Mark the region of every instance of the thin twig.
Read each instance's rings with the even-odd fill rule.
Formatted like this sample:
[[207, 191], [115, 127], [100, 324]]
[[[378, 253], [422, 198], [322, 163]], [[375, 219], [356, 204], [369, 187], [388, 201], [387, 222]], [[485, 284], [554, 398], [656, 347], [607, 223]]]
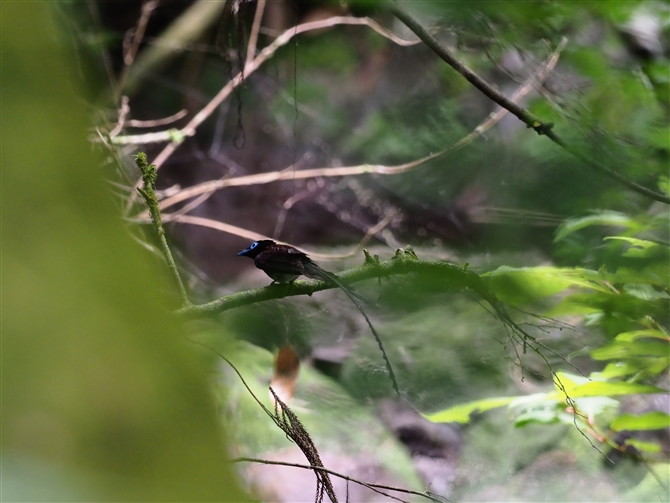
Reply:
[[145, 32], [150, 17], [153, 11], [159, 4], [159, 0], [146, 0], [142, 6], [140, 17], [134, 30], [133, 31], [132, 38], [128, 44], [124, 39], [124, 52], [123, 56], [124, 66], [115, 91], [116, 97], [121, 92], [128, 76], [128, 73], [134, 61]]
[[285, 466], [310, 470], [315, 470], [322, 471], [339, 478], [365, 487], [377, 493], [399, 501], [406, 501], [381, 491], [383, 490], [392, 491], [422, 497], [430, 500], [436, 503], [442, 503], [449, 500], [443, 497], [440, 497], [427, 492], [422, 492], [396, 487], [379, 484], [365, 482], [323, 467], [318, 467], [294, 463], [255, 458], [247, 457], [239, 457], [231, 460], [234, 463], [246, 462], [272, 465]]
[[448, 49], [439, 43], [423, 26], [404, 10], [394, 1], [391, 5], [392, 13], [404, 23], [431, 49], [442, 59], [490, 99], [506, 109], [539, 134], [545, 136], [571, 154], [581, 160], [587, 165], [637, 192], [660, 202], [670, 204], [670, 197], [640, 185], [601, 163], [584, 155], [576, 148], [569, 145], [553, 131], [553, 123], [543, 121], [533, 114], [511, 100], [479, 76], [451, 53]]
[[245, 65], [249, 65], [255, 56], [259, 31], [265, 8], [266, 0], [258, 0], [250, 35], [247, 51], [247, 59]]
[[119, 109], [118, 114], [117, 124], [109, 134], [110, 141], [114, 142], [114, 138], [123, 130], [125, 122], [127, 116], [130, 111], [129, 103], [129, 99], [127, 96], [123, 96], [121, 100], [121, 105]]
[[117, 145], [142, 145], [154, 143], [160, 143], [170, 141], [183, 141], [182, 133], [177, 129], [173, 128], [165, 131], [161, 131], [136, 135], [124, 135], [109, 138], [111, 143]]
[[149, 120], [130, 120], [126, 122], [128, 127], [141, 128], [147, 128], [163, 126], [175, 122], [179, 120], [187, 115], [187, 109], [183, 109], [178, 112], [170, 116], [159, 119]]
[[192, 339], [187, 339], [192, 343], [204, 347], [224, 360], [238, 376], [244, 386], [260, 407], [287, 436], [296, 443], [311, 464], [313, 470], [317, 478], [317, 502], [322, 500], [324, 489], [333, 503], [338, 503], [328, 474], [321, 461], [317, 450], [303, 425], [295, 415], [279, 398], [271, 387], [269, 389], [275, 401], [275, 409], [274, 413], [267, 408], [254, 393], [235, 365], [227, 358], [215, 349], [208, 345]]

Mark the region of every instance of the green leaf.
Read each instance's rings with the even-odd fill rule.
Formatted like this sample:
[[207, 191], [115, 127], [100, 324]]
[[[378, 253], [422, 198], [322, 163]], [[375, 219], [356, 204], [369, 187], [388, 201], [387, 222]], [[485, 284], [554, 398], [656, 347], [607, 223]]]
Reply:
[[574, 232], [593, 225], [601, 225], [622, 227], [631, 228], [635, 228], [640, 225], [626, 214], [612, 211], [602, 211], [582, 218], [570, 219], [563, 223], [557, 230], [554, 242], [558, 242]]
[[661, 246], [654, 242], [631, 237], [617, 236], [604, 237], [603, 241], [616, 240], [623, 241], [627, 242], [633, 246], [645, 249], [656, 246]]
[[554, 406], [562, 401], [556, 398], [553, 393], [537, 393], [535, 394], [527, 395], [516, 397], [509, 405], [509, 409], [518, 409], [524, 411], [534, 408], [546, 407], [550, 404]]
[[664, 371], [668, 366], [668, 362], [667, 358], [644, 357], [609, 363], [602, 372], [591, 374], [595, 379], [609, 379], [629, 376], [640, 373], [647, 376], [653, 375], [657, 375]]
[[515, 268], [504, 266], [481, 276], [488, 279], [488, 285], [496, 294], [502, 300], [512, 303], [522, 303], [532, 301], [536, 299], [556, 294], [572, 286], [582, 287], [606, 293], [611, 291], [599, 282], [603, 279], [598, 272], [579, 268], [538, 267], [526, 268]]
[[659, 189], [669, 196], [670, 196], [670, 178], [666, 176], [660, 176], [659, 179], [658, 183]]
[[651, 356], [666, 357], [670, 358], [670, 347], [667, 343], [654, 341], [616, 341], [599, 348], [595, 349], [591, 351], [591, 357], [596, 360], [619, 359], [624, 359], [636, 356]]
[[582, 385], [592, 382], [589, 378], [565, 372], [557, 372], [554, 381], [554, 385], [559, 392], [564, 390], [568, 392]]
[[633, 341], [633, 340], [644, 337], [645, 338], [655, 338], [667, 341], [670, 341], [670, 336], [658, 330], [637, 330], [635, 331], [630, 331], [621, 333], [616, 336], [615, 340], [623, 342]]
[[497, 397], [495, 398], [485, 399], [479, 400], [465, 404], [460, 404], [442, 411], [430, 414], [422, 414], [425, 418], [432, 422], [440, 423], [449, 422], [455, 422], [463, 424], [470, 422], [470, 415], [474, 413], [480, 413], [495, 408], [501, 407], [507, 405], [518, 397]]
[[578, 410], [583, 414], [589, 417], [598, 415], [608, 410], [617, 410], [620, 406], [620, 402], [607, 396], [592, 396], [590, 397], [586, 397], [578, 398], [575, 400]]
[[568, 396], [573, 399], [581, 397], [600, 396], [609, 396], [639, 394], [667, 393], [667, 390], [655, 386], [624, 382], [612, 382], [592, 381], [576, 387], [572, 389], [566, 389]]
[[661, 447], [657, 444], [651, 442], [647, 442], [634, 439], [628, 439], [623, 445], [630, 445], [644, 452], [652, 453], [656, 453], [661, 451]]
[[573, 295], [569, 295], [562, 298], [560, 302], [558, 303], [545, 313], [546, 317], [555, 318], [570, 315], [579, 315], [583, 316], [592, 315], [601, 315], [601, 308], [589, 305], [581, 301], [583, 300], [581, 296], [576, 297]]
[[638, 416], [629, 414], [623, 414], [612, 421], [610, 427], [613, 431], [632, 430], [636, 431], [643, 430], [655, 430], [670, 427], [670, 415], [659, 411], [649, 412]]
[[522, 427], [530, 423], [543, 424], [551, 424], [561, 422], [561, 417], [560, 419], [561, 412], [557, 410], [545, 409], [538, 410], [532, 410], [521, 414], [514, 419], [514, 427]]

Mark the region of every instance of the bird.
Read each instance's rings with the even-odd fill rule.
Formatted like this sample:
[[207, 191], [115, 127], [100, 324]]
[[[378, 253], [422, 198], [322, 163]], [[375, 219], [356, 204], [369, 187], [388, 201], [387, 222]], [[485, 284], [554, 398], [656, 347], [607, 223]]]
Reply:
[[361, 296], [343, 283], [341, 279], [335, 274], [325, 270], [312, 260], [303, 252], [292, 246], [277, 243], [272, 240], [260, 240], [254, 242], [247, 248], [239, 252], [236, 256], [245, 256], [254, 260], [255, 266], [263, 271], [276, 283], [293, 283], [299, 276], [303, 275], [309, 278], [321, 280], [340, 288], [352, 301], [364, 317], [374, 336], [381, 351], [395, 391], [400, 396], [398, 385], [391, 365], [383, 346], [381, 339], [364, 310], [360, 302], [366, 300]]

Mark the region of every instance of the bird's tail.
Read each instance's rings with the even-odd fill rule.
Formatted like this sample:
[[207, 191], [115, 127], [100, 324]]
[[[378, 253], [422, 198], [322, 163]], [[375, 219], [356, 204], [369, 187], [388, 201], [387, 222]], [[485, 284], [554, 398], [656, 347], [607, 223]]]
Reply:
[[344, 291], [364, 317], [376, 340], [383, 357], [395, 391], [399, 396], [400, 393], [394, 372], [380, 337], [363, 308], [360, 301], [366, 301], [363, 297], [344, 284], [338, 276], [323, 269], [313, 262], [305, 265], [305, 276], [325, 281], [335, 285]]

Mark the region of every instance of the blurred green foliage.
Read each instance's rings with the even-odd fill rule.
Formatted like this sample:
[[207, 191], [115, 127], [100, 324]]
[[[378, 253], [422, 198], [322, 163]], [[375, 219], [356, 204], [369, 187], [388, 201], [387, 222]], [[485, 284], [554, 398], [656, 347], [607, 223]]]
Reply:
[[165, 267], [133, 242], [122, 223], [99, 169], [100, 157], [92, 154], [85, 138], [90, 123], [81, 99], [92, 92], [84, 91], [67, 34], [54, 21], [54, 4], [17, 2], [2, 5], [2, 128], [3, 132], [2, 243], [3, 312], [2, 335], [2, 501], [245, 501], [249, 499], [238, 487], [225, 455], [226, 434], [217, 419], [206, 372], [185, 337], [189, 330], [169, 312], [176, 304]]
[[[662, 450], [657, 443], [638, 438], [634, 433], [620, 444], [611, 439], [613, 433], [628, 430], [636, 432], [670, 428], [670, 415], [659, 410], [637, 415], [620, 412], [618, 398], [643, 394], [667, 394], [669, 390], [654, 385], [670, 369], [670, 337], [668, 333], [670, 306], [670, 245], [666, 240], [667, 226], [659, 227], [659, 221], [643, 216], [639, 219], [612, 212], [601, 212], [590, 216], [567, 221], [557, 232], [556, 240], [560, 243], [576, 233], [587, 231], [590, 226], [615, 226], [623, 230], [624, 234], [603, 239], [607, 260], [597, 271], [574, 268], [540, 267], [519, 269], [501, 268], [487, 275], [491, 289], [508, 304], [524, 306], [538, 298], [563, 293], [546, 313], [547, 316], [586, 315], [587, 325], [600, 326], [606, 337], [605, 343], [589, 349], [588, 354], [596, 361], [608, 362], [606, 366], [588, 376], [580, 376], [552, 369], [555, 390], [518, 397], [498, 397], [461, 404], [426, 416], [430, 421], [469, 423], [471, 415], [507, 405], [516, 427], [524, 427], [530, 423], [574, 425], [606, 447], [622, 451], [632, 448], [647, 460], [663, 461], [663, 457], [653, 457]], [[640, 239], [638, 235], [646, 235], [649, 239]]]

